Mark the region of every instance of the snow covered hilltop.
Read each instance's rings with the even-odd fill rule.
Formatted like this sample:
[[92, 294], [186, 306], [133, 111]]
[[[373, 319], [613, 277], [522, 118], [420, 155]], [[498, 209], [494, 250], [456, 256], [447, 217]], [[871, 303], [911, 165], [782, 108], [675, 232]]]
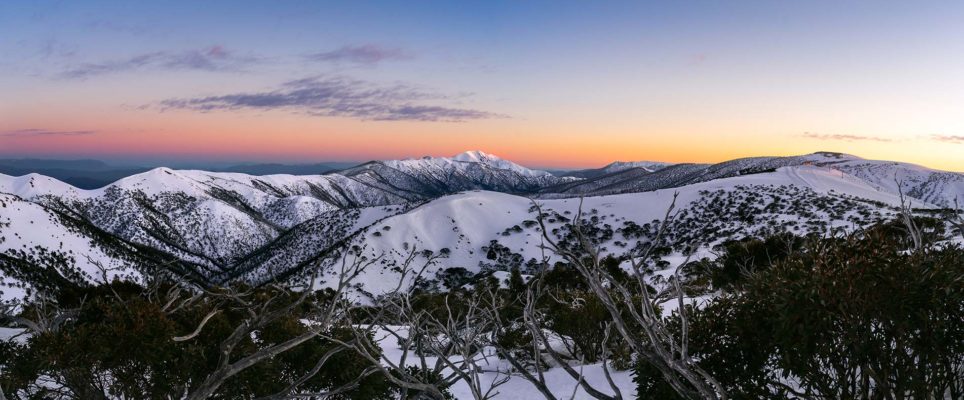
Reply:
[[[618, 162], [599, 169], [550, 173], [532, 169], [476, 150], [451, 157], [376, 161], [321, 175], [255, 175], [161, 168], [126, 177], [99, 189], [83, 190], [43, 175], [0, 176], [0, 310], [27, 310], [52, 298], [76, 300], [85, 318], [73, 318], [75, 310], [58, 310], [72, 328], [47, 330], [36, 324], [0, 325], [0, 373], [19, 372], [18, 396], [48, 390], [47, 376], [71, 375], [79, 364], [72, 358], [47, 370], [36, 369], [27, 349], [72, 342], [73, 330], [93, 334], [102, 346], [57, 354], [112, 358], [115, 337], [172, 354], [225, 347], [219, 338], [253, 341], [237, 350], [263, 361], [294, 338], [317, 338], [299, 345], [321, 352], [328, 344], [322, 335], [351, 326], [354, 361], [401, 373], [433, 364], [435, 373], [452, 377], [437, 385], [456, 398], [483, 398], [478, 392], [498, 388], [499, 398], [625, 398], [588, 395], [589, 389], [662, 398], [673, 375], [645, 369], [666, 361], [645, 351], [656, 342], [676, 361], [674, 326], [681, 301], [692, 305], [695, 358], [734, 394], [751, 389], [778, 398], [789, 398], [787, 388], [845, 388], [853, 385], [816, 385], [807, 369], [795, 365], [792, 376], [772, 362], [799, 343], [797, 315], [821, 313], [834, 322], [816, 329], [837, 344], [838, 336], [859, 341], [884, 331], [845, 318], [878, 315], [876, 307], [893, 303], [900, 316], [889, 320], [915, 328], [894, 330], [927, 338], [959, 331], [961, 252], [956, 199], [964, 199], [964, 175], [896, 162], [874, 161], [837, 153], [745, 158], [716, 164]], [[230, 385], [223, 373], [202, 368], [188, 373], [148, 351], [126, 352], [118, 357], [137, 365], [155, 365], [197, 390], [237, 390], [259, 393], [267, 388]], [[926, 323], [905, 318], [906, 303], [924, 301], [922, 309], [951, 324], [917, 332]], [[119, 317], [141, 308], [170, 331], [161, 335], [158, 326], [106, 318], [103, 307], [114, 308]], [[909, 250], [902, 221], [919, 220], [919, 237], [936, 244], [924, 251]], [[611, 329], [614, 323], [643, 329], [663, 329], [664, 341], [649, 342], [627, 329]], [[837, 287], [868, 310], [839, 314]], [[302, 368], [318, 373], [311, 358], [295, 357], [267, 368]], [[379, 389], [389, 392], [433, 376], [418, 373]], [[24, 331], [59, 339], [21, 343], [7, 339]], [[957, 356], [925, 341], [910, 340], [936, 358]], [[99, 372], [113, 388], [125, 387], [109, 366]], [[326, 289], [316, 298], [304, 295], [306, 282]], [[732, 359], [748, 366], [748, 376], [731, 372]], [[342, 376], [345, 363], [337, 361], [322, 370]], [[292, 330], [285, 336], [264, 328], [275, 322]], [[829, 356], [836, 361], [850, 356], [849, 345]], [[925, 368], [941, 378], [959, 376], [939, 368]], [[733, 317], [759, 312], [761, 304], [773, 311], [747, 319]], [[834, 287], [817, 302], [807, 296]], [[541, 379], [521, 372], [545, 368]], [[366, 313], [363, 320], [352, 321], [348, 311]], [[960, 337], [948, 336], [949, 346], [960, 346]], [[625, 313], [618, 308], [632, 305], [642, 311]], [[63, 379], [56, 384], [68, 388], [75, 382]], [[699, 379], [687, 383], [707, 391]], [[169, 359], [204, 359], [176, 354]], [[336, 388], [337, 380], [318, 386]], [[857, 398], [831, 393], [828, 398]]]
[[[654, 162], [614, 163], [600, 169], [551, 173], [527, 168], [484, 152], [470, 151], [451, 157], [374, 161], [326, 175], [253, 175], [159, 168], [127, 177], [97, 190], [82, 190], [43, 175], [0, 176], [0, 250], [12, 257], [25, 257], [41, 249], [69, 254], [83, 271], [94, 273], [94, 264], [109, 265], [132, 274], [161, 262], [200, 282], [217, 283], [239, 278], [257, 281], [290, 275], [350, 241], [378, 253], [410, 246], [428, 250], [451, 252], [441, 268], [457, 265], [474, 271], [484, 267], [493, 248], [526, 261], [533, 259], [532, 199], [561, 215], [571, 215], [585, 196], [584, 210], [593, 210], [614, 232], [606, 248], [613, 253], [632, 246], [636, 234], [662, 215], [674, 192], [680, 193], [676, 205], [684, 212], [675, 235], [691, 246], [705, 248], [729, 239], [782, 230], [800, 233], [870, 224], [890, 215], [899, 202], [897, 180], [915, 208], [947, 208], [964, 195], [964, 175], [904, 163], [867, 160], [845, 154], [821, 152], [802, 156], [744, 158], [716, 164], [673, 164]], [[4, 297], [23, 293], [10, 278], [4, 278]]]

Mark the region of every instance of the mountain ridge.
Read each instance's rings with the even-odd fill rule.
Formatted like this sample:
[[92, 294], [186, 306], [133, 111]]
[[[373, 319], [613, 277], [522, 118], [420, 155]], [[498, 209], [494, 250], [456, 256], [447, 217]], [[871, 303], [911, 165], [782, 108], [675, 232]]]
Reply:
[[[926, 170], [952, 174], [961, 174], [961, 172], [939, 170], [915, 164], [897, 161], [871, 160], [844, 153], [824, 151], [795, 156], [765, 156], [740, 158], [719, 163], [676, 163], [646, 160], [640, 161], [614, 161], [599, 168], [549, 171], [540, 169], [528, 168], [497, 156], [480, 150], [469, 150], [450, 157], [431, 157], [411, 158], [391, 160], [373, 160], [358, 164], [352, 163], [282, 164], [273, 163], [259, 164], [240, 164], [229, 167], [208, 169], [180, 168], [161, 166], [150, 168], [130, 167], [129, 174], [112, 181], [108, 185], [128, 177], [148, 173], [160, 169], [166, 169], [172, 171], [196, 171], [213, 174], [241, 174], [253, 176], [287, 176], [300, 177], [341, 174], [371, 164], [383, 164], [397, 166], [403, 166], [428, 161], [475, 163], [486, 164], [501, 169], [515, 171], [524, 175], [543, 176], [554, 175], [560, 177], [579, 178], [583, 179], [639, 168], [651, 173], [659, 170], [678, 165], [709, 166], [740, 160], [755, 159], [801, 159], [811, 157], [824, 157], [828, 163], [835, 161], [854, 161], [858, 160], [879, 163], [894, 163]], [[71, 160], [13, 159], [0, 160], [0, 166], [5, 166], [7, 161], [23, 161], [30, 165], [33, 161], [70, 165], [95, 165], [99, 169], [111, 167], [102, 161], [90, 159]], [[252, 173], [241, 171], [246, 167], [259, 168], [296, 167], [329, 169], [314, 173], [297, 174], [287, 173]], [[92, 188], [73, 185], [69, 181], [39, 172], [34, 171], [29, 166], [12, 173], [5, 173], [0, 169], [0, 175], [14, 178], [32, 174], [49, 177], [83, 190], [101, 189], [102, 187]]]
[[[679, 208], [685, 211], [673, 239], [705, 247], [722, 240], [786, 229], [802, 234], [837, 227], [863, 226], [889, 218], [900, 200], [894, 176], [903, 182], [901, 189], [915, 208], [948, 208], [955, 198], [964, 198], [964, 175], [897, 162], [868, 160], [832, 152], [790, 157], [751, 157], [714, 164], [674, 164], [655, 169], [639, 164], [612, 173], [584, 179], [554, 177], [545, 172], [527, 172], [519, 165], [478, 151], [452, 157], [415, 159], [367, 163], [341, 172], [321, 175], [253, 175], [160, 167], [125, 178], [103, 188], [87, 190], [36, 173], [17, 177], [0, 175], [0, 234], [0, 253], [28, 251], [40, 247], [66, 251], [91, 274], [98, 273], [88, 259], [122, 267], [131, 274], [146, 268], [124, 260], [143, 260], [148, 253], [200, 281], [215, 285], [236, 278], [257, 282], [277, 276], [296, 276], [305, 265], [335, 257], [340, 245], [353, 244], [391, 253], [392, 261], [402, 249], [449, 250], [454, 257], [446, 266], [458, 265], [475, 270], [487, 265], [487, 253], [529, 255], [524, 249], [534, 245], [532, 201], [541, 202], [560, 222], [572, 217], [578, 198], [584, 198], [588, 209], [612, 209], [598, 220], [620, 237], [607, 239], [610, 251], [632, 243], [665, 209], [673, 192], [681, 192]], [[552, 229], [564, 229], [557, 221]]]

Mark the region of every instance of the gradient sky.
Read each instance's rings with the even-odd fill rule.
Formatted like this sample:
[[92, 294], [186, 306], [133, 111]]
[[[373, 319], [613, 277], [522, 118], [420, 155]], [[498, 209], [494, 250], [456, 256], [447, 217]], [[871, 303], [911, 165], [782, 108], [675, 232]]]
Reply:
[[312, 162], [448, 155], [476, 148], [534, 167], [591, 167], [617, 160], [641, 160], [713, 162], [745, 156], [802, 154], [820, 150], [842, 151], [868, 158], [908, 161], [946, 170], [964, 171], [964, 2], [736, 1], [638, 2], [530, 1], [436, 2], [422, 1], [321, 3], [316, 1], [0, 2], [0, 157], [87, 157], [120, 160]]

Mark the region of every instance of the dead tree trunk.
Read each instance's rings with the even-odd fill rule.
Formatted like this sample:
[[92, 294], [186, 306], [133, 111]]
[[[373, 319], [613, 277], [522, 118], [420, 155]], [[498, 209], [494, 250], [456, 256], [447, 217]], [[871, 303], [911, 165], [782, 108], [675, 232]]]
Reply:
[[[614, 277], [602, 266], [599, 248], [583, 233], [581, 205], [572, 222], [571, 229], [579, 243], [574, 250], [560, 245], [549, 233], [541, 206], [533, 201], [534, 207], [539, 214], [537, 220], [542, 232], [543, 248], [575, 268], [610, 315], [613, 329], [641, 360], [650, 364], [659, 370], [668, 384], [679, 394], [685, 398], [714, 400], [727, 398], [725, 390], [719, 382], [697, 364], [688, 352], [687, 319], [682, 288], [679, 282], [678, 268], [686, 264], [687, 260], [677, 268], [675, 287], [683, 329], [680, 337], [671, 331], [662, 316], [657, 312], [656, 305], [649, 293], [649, 286], [646, 281], [645, 268], [652, 251], [664, 236], [667, 228], [672, 221], [676, 195], [668, 208], [655, 239], [644, 253], [635, 255], [631, 260], [630, 280], [626, 284]], [[566, 371], [579, 381], [588, 394], [599, 399], [609, 399], [622, 398], [617, 390], [613, 396], [592, 388], [572, 367]], [[541, 319], [531, 311], [525, 320], [531, 331], [549, 348], [542, 333]], [[530, 296], [529, 305], [539, 296], [539, 280], [529, 284]], [[544, 265], [548, 265], [548, 258], [544, 256]], [[554, 353], [549, 349], [550, 357]]]

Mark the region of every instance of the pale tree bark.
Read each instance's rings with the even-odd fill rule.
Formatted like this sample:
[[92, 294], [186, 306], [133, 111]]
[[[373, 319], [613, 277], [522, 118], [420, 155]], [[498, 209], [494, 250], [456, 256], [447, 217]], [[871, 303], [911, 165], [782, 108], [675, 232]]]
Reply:
[[[538, 214], [537, 220], [542, 233], [542, 248], [574, 267], [612, 318], [610, 329], [615, 332], [643, 362], [647, 362], [660, 371], [666, 382], [684, 398], [703, 399], [727, 399], [726, 391], [718, 381], [698, 365], [688, 352], [688, 319], [682, 285], [680, 283], [679, 268], [687, 263], [688, 259], [678, 266], [674, 275], [676, 299], [679, 305], [679, 315], [683, 328], [680, 336], [673, 332], [657, 309], [656, 302], [649, 293], [650, 288], [646, 281], [646, 267], [654, 248], [660, 243], [673, 219], [676, 195], [668, 208], [655, 238], [642, 254], [634, 254], [630, 261], [629, 282], [622, 282], [613, 276], [602, 266], [599, 246], [595, 244], [582, 232], [582, 203], [570, 227], [578, 242], [575, 250], [561, 245], [550, 234], [545, 223], [546, 215], [538, 203], [532, 202]], [[593, 387], [552, 349], [543, 333], [543, 318], [535, 311], [534, 304], [541, 295], [541, 273], [528, 286], [529, 294], [526, 301], [526, 313], [524, 321], [535, 339], [541, 342], [547, 353], [571, 375], [589, 395], [599, 399], [621, 399], [622, 395], [611, 381], [606, 368], [607, 378], [612, 394], [607, 394]], [[544, 256], [543, 269], [548, 269], [549, 258]]]
[[[496, 339], [495, 334], [516, 327], [517, 321], [508, 321], [502, 318], [500, 310], [510, 306], [513, 301], [517, 301], [520, 299], [512, 299], [506, 300], [505, 296], [501, 295], [496, 288], [490, 288], [482, 296], [487, 300], [486, 307], [489, 321], [493, 323], [493, 333], [488, 344], [496, 349], [497, 354], [512, 365], [514, 372], [528, 381], [548, 400], [556, 400], [557, 398], [550, 389], [545, 378], [545, 369], [541, 357], [542, 353], [538, 341], [532, 340], [528, 354], [535, 361], [530, 364], [527, 360], [518, 358], [514, 351], [500, 344]], [[527, 300], [529, 295], [527, 292]]]
[[913, 218], [913, 213], [912, 204], [908, 201], [905, 198], [902, 187], [902, 182], [898, 180], [895, 174], [895, 181], [897, 185], [900, 202], [899, 217], [912, 241], [914, 251], [918, 251], [922, 249], [923, 245], [923, 236], [919, 228]]
[[963, 210], [955, 197], [954, 206], [951, 215], [946, 219], [956, 230], [957, 228], [959, 234], [964, 238], [964, 208]]
[[[492, 399], [499, 394], [498, 388], [510, 380], [506, 371], [486, 370], [487, 360], [484, 351], [485, 337], [491, 330], [491, 323], [487, 318], [479, 298], [446, 294], [443, 310], [419, 310], [413, 303], [413, 284], [419, 280], [426, 269], [445, 256], [412, 250], [404, 257], [397, 286], [391, 291], [374, 299], [375, 311], [355, 316], [356, 325], [362, 325], [362, 321], [373, 334], [384, 335], [373, 340], [364, 332], [357, 332], [353, 349], [369, 361], [390, 381], [402, 389], [402, 398], [423, 398], [443, 399], [446, 390], [461, 381], [468, 387], [473, 399], [480, 400]], [[377, 351], [377, 342], [392, 339], [402, 347], [402, 355], [397, 360]], [[413, 364], [424, 372], [439, 377], [431, 380], [411, 373], [406, 367]], [[423, 261], [416, 263], [420, 255], [425, 256]]]
[[34, 333], [55, 332], [61, 329], [63, 325], [76, 317], [80, 311], [80, 307], [67, 309], [61, 308], [48, 298], [43, 296], [39, 296], [35, 305], [32, 310], [34, 315], [18, 315], [16, 312], [16, 307], [9, 305], [0, 310], [0, 322], [5, 322], [17, 326], [23, 327], [26, 331]]
[[[248, 315], [220, 345], [220, 358], [216, 368], [184, 397], [188, 400], [199, 400], [209, 398], [232, 377], [245, 370], [295, 348], [308, 341], [320, 337], [331, 328], [344, 321], [348, 305], [344, 296], [352, 281], [368, 267], [376, 263], [379, 259], [368, 259], [356, 253], [349, 263], [350, 252], [346, 252], [341, 261], [333, 296], [327, 304], [320, 304], [309, 300], [320, 272], [316, 270], [305, 287], [297, 288], [286, 285], [272, 284], [279, 294], [263, 302], [253, 302], [246, 293], [230, 289], [208, 292], [208, 296], [216, 299], [225, 307], [244, 310]], [[282, 342], [266, 346], [253, 353], [234, 360], [234, 353], [238, 345], [262, 328], [279, 319], [288, 316], [297, 309], [307, 305], [312, 311], [304, 317], [309, 321], [303, 333]], [[332, 356], [345, 349], [336, 347], [320, 357], [315, 366], [304, 375], [297, 378], [286, 388], [280, 392], [264, 398], [269, 399], [281, 399], [310, 397], [321, 398], [343, 393], [357, 386], [359, 380], [375, 371], [369, 370], [347, 385], [322, 393], [300, 394], [297, 387], [315, 376]], [[215, 309], [205, 316], [194, 331], [186, 335], [172, 338], [176, 341], [190, 341], [202, 331], [206, 323], [221, 310]], [[287, 301], [287, 295], [294, 295], [297, 291], [301, 292], [294, 301]], [[179, 301], [172, 298], [164, 306], [171, 307]]]
[[[184, 388], [182, 393], [174, 393], [171, 398], [197, 400], [210, 398], [231, 378], [243, 371], [293, 349], [315, 338], [321, 338], [331, 328], [344, 323], [347, 310], [351, 304], [344, 298], [353, 281], [366, 269], [379, 261], [346, 251], [336, 269], [333, 293], [328, 301], [320, 302], [312, 298], [321, 267], [317, 265], [306, 284], [302, 285], [275, 283], [268, 285], [273, 295], [265, 300], [255, 299], [252, 290], [242, 291], [234, 287], [205, 290], [180, 279], [164, 291], [160, 280], [149, 282], [146, 293], [147, 299], [159, 305], [162, 311], [169, 314], [201, 305], [214, 307], [191, 332], [171, 339], [177, 342], [186, 342], [197, 338], [211, 319], [229, 308], [234, 312], [240, 311], [247, 315], [218, 346], [220, 355], [216, 368], [194, 387]], [[67, 322], [75, 318], [82, 307], [63, 309], [43, 297], [39, 297], [29, 316], [16, 312], [12, 305], [5, 305], [0, 312], [0, 320], [22, 327], [33, 333], [57, 332]], [[323, 398], [343, 394], [357, 387], [362, 378], [375, 373], [376, 369], [367, 369], [349, 383], [318, 393], [307, 393], [299, 387], [318, 374], [331, 357], [349, 348], [335, 347], [319, 357], [311, 369], [302, 375], [294, 377], [286, 388], [263, 399]], [[107, 390], [111, 377], [90, 370], [81, 373], [49, 378], [49, 383], [67, 390], [59, 398], [109, 398]], [[309, 320], [302, 333], [281, 342], [264, 346], [249, 354], [235, 354], [238, 346], [262, 329], [274, 322], [293, 315]], [[110, 285], [109, 269], [92, 260], [101, 273], [93, 279], [104, 285]], [[126, 300], [111, 288], [114, 298], [124, 305]], [[0, 400], [5, 400], [6, 394], [0, 392]], [[309, 309], [304, 315], [301, 309]]]

